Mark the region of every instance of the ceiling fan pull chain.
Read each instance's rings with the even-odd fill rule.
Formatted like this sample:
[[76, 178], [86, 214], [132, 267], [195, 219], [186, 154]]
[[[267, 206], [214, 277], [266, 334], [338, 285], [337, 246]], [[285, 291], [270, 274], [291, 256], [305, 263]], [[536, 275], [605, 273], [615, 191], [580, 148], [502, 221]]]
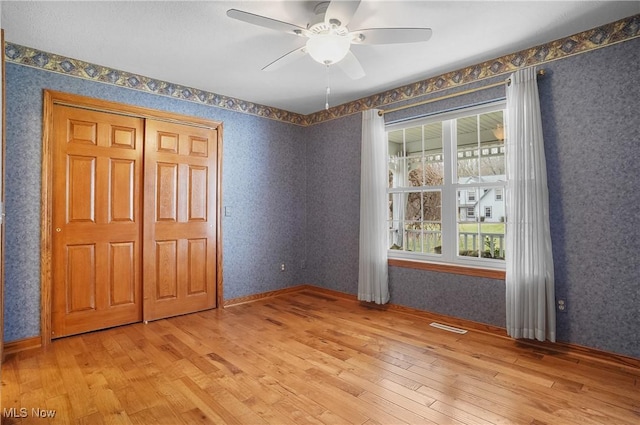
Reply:
[[329, 65], [326, 65], [326, 95], [325, 110], [328, 110], [329, 108], [329, 99], [330, 91], [329, 72]]

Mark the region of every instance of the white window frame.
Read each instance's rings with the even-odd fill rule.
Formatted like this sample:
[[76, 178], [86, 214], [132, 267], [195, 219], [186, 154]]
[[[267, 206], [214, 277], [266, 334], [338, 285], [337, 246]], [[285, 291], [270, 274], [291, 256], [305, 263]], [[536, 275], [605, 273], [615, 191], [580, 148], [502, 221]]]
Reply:
[[[452, 181], [459, 156], [457, 152], [457, 138], [454, 120], [472, 115], [478, 115], [501, 110], [506, 116], [506, 100], [501, 100], [482, 105], [465, 108], [432, 115], [425, 117], [388, 124], [385, 127], [386, 132], [439, 122], [443, 122], [443, 147], [445, 184], [436, 186], [429, 186], [429, 190], [440, 190], [442, 194], [441, 230], [442, 234], [442, 250], [440, 254], [426, 253], [420, 253], [388, 249], [388, 259], [394, 259], [473, 267], [483, 269], [506, 270], [506, 262], [500, 259], [459, 256], [457, 224], [458, 214], [458, 190], [463, 190], [467, 187]], [[497, 183], [474, 183], [473, 188], [494, 188]], [[386, 221], [380, 225], [388, 232], [388, 226]], [[503, 187], [503, 196], [506, 196], [506, 181]], [[504, 153], [504, 148], [499, 149]], [[388, 152], [384, 153], [388, 158]]]
[[490, 206], [485, 206], [484, 209], [484, 217], [487, 218], [492, 218], [492, 207]]

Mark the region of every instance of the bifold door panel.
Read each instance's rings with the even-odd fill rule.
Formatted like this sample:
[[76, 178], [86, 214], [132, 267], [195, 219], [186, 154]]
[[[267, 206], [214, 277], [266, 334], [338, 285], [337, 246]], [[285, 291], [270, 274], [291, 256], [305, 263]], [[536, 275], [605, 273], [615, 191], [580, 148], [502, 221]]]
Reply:
[[141, 230], [142, 213], [141, 194], [144, 123], [141, 119], [57, 105], [54, 109], [53, 180], [54, 201], [52, 218], [53, 234], [53, 254], [52, 329], [54, 338], [122, 324], [140, 321], [142, 316], [142, 297], [141, 274], [142, 247]]
[[144, 269], [145, 294], [144, 319], [151, 320], [215, 307], [216, 297], [216, 186], [210, 183], [216, 174], [217, 154], [217, 134], [215, 130], [159, 121], [147, 120], [145, 158], [145, 188], [154, 190], [145, 190]]

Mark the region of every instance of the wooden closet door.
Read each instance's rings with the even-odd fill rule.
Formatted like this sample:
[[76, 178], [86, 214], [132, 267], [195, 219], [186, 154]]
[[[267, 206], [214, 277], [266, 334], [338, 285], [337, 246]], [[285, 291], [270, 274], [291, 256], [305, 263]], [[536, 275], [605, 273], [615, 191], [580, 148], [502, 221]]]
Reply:
[[58, 105], [53, 108], [53, 177], [52, 246], [52, 337], [60, 337], [140, 321], [142, 314], [141, 289], [141, 198], [143, 133], [145, 124], [142, 119]]
[[216, 198], [217, 154], [218, 130], [147, 119], [145, 132], [144, 259], [143, 277], [144, 281], [144, 320], [151, 320], [208, 309], [216, 307], [216, 237], [217, 203]]

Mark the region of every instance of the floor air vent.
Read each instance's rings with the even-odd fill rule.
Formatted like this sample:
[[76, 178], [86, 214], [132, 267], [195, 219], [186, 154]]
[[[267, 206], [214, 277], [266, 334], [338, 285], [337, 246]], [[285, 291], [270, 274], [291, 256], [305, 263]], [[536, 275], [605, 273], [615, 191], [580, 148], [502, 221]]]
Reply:
[[442, 324], [435, 322], [434, 322], [430, 324], [430, 326], [444, 330], [451, 332], [460, 334], [464, 334], [467, 333], [467, 330], [457, 328]]

